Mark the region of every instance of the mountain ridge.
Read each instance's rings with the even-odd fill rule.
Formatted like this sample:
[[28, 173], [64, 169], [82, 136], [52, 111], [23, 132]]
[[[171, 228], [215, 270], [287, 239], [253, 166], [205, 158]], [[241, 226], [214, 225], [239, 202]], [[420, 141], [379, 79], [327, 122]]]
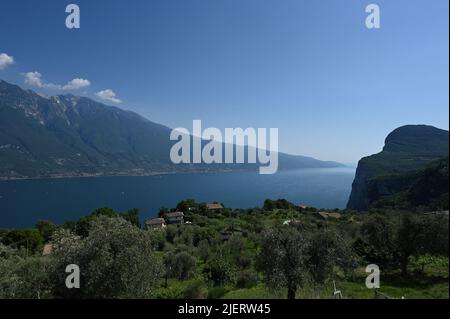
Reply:
[[[50, 96], [43, 96], [31, 90], [24, 90], [20, 86], [0, 80], [0, 179], [11, 179], [51, 177], [101, 176], [130, 175], [150, 175], [163, 173], [221, 171], [253, 169], [257, 166], [250, 164], [202, 164], [198, 165], [184, 164], [176, 165], [171, 163], [169, 156], [171, 147], [175, 142], [169, 140], [171, 129], [161, 124], [155, 123], [135, 112], [103, 104], [86, 97], [81, 97], [70, 94]], [[279, 168], [306, 168], [339, 167], [344, 165], [330, 161], [322, 161], [309, 157], [279, 153]]]

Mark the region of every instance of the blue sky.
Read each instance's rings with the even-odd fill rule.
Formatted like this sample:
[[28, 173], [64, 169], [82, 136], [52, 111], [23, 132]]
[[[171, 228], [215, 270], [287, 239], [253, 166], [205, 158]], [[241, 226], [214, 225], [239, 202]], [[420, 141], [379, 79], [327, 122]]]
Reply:
[[[153, 121], [173, 127], [192, 127], [192, 120], [201, 119], [204, 126], [224, 127], [279, 127], [280, 151], [312, 156], [320, 159], [356, 162], [359, 158], [379, 151], [387, 134], [399, 125], [424, 123], [448, 129], [449, 103], [448, 0], [398, 0], [394, 1], [354, 0], [214, 0], [162, 0], [142, 1], [72, 0], [81, 7], [81, 30], [70, 30], [65, 27], [65, 6], [72, 2], [59, 0], [34, 1], [2, 0], [0, 7], [0, 52], [14, 57], [14, 63], [0, 70], [0, 78], [46, 94], [60, 94], [66, 91], [100, 100], [96, 92], [111, 89], [123, 103], [107, 103], [138, 112]], [[365, 27], [365, 6], [375, 2], [381, 7], [381, 30], [370, 30]], [[42, 82], [61, 85], [55, 88], [25, 84], [23, 75], [28, 72], [40, 72]], [[74, 90], [61, 89], [72, 79], [86, 79], [90, 85]]]

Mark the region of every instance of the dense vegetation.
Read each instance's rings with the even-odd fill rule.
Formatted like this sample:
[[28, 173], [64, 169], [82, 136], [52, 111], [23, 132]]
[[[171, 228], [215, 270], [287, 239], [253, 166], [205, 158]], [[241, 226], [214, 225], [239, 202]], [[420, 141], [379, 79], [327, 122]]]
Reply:
[[[245, 209], [224, 209], [209, 210], [205, 204], [185, 199], [173, 209], [161, 208], [161, 217], [171, 210], [184, 211], [186, 223], [169, 225], [160, 229], [147, 229], [141, 226], [137, 209], [122, 213], [107, 208], [98, 209], [80, 220], [59, 225], [44, 221], [39, 221], [34, 229], [0, 230], [0, 298], [257, 298], [333, 298], [333, 282], [346, 298], [372, 298], [375, 292], [365, 287], [365, 266], [374, 263], [381, 268], [381, 284], [380, 293], [398, 298], [448, 298], [448, 276], [449, 228], [448, 213], [427, 214], [419, 212], [379, 209], [363, 214], [346, 211], [332, 211], [322, 215], [314, 208], [300, 208], [285, 200], [265, 200], [263, 208]], [[81, 269], [81, 289], [67, 289], [65, 285], [65, 266], [75, 263]], [[52, 243], [50, 254], [41, 255], [44, 243]]]
[[449, 186], [449, 159], [445, 158], [433, 162], [424, 169], [408, 173], [379, 177], [369, 181], [368, 186], [369, 207], [390, 207], [400, 209], [415, 209], [424, 210], [422, 209], [436, 210], [443, 209], [448, 210]]

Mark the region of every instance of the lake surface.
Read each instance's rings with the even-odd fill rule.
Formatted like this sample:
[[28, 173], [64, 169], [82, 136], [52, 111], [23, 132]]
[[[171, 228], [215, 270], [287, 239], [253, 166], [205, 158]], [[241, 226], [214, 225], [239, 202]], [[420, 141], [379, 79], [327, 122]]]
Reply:
[[328, 168], [326, 169], [304, 169], [280, 171], [273, 175], [260, 175], [256, 172], [212, 173], [202, 174], [181, 174], [141, 177], [106, 177], [50, 179], [10, 181], [0, 181], [0, 227], [31, 227], [39, 220], [50, 220], [56, 223], [61, 223], [67, 220], [75, 220], [99, 207], [107, 206], [122, 211], [132, 208], [139, 208], [142, 219], [156, 216], [160, 207], [175, 207], [178, 202], [187, 198], [193, 198], [201, 202], [221, 202], [228, 207], [243, 208], [260, 207], [266, 198], [285, 198], [292, 202], [322, 208], [344, 208], [347, 202], [355, 172], [355, 168]]

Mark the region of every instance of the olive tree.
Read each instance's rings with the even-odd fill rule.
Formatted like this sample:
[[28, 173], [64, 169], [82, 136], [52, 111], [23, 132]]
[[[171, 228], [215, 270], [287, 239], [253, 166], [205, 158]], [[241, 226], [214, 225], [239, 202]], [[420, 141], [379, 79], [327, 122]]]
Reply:
[[348, 240], [344, 236], [343, 234], [332, 228], [324, 228], [314, 232], [309, 243], [306, 253], [307, 255], [307, 261], [306, 263], [310, 277], [317, 283], [322, 283], [334, 276], [334, 271], [335, 267], [340, 267], [343, 269], [350, 269], [353, 265], [355, 259]]
[[410, 257], [417, 257], [429, 255], [433, 256], [448, 256], [448, 235], [449, 229], [448, 216], [434, 216], [410, 214], [403, 214], [397, 231], [396, 246], [396, 260], [400, 265], [403, 276], [407, 276]]
[[264, 272], [266, 284], [269, 288], [276, 289], [287, 288], [287, 299], [295, 299], [297, 289], [303, 285], [307, 276], [307, 263], [306, 253], [309, 246], [309, 240], [306, 235], [292, 226], [274, 228], [264, 231], [262, 235], [261, 250], [258, 261], [259, 268]]
[[166, 270], [166, 274], [169, 276], [174, 277], [180, 280], [185, 280], [190, 278], [194, 274], [196, 267], [196, 259], [187, 252], [183, 251], [175, 254], [171, 252], [167, 253], [164, 259], [164, 263]]
[[[142, 230], [121, 218], [111, 218], [104, 216], [97, 216], [90, 221], [88, 236], [83, 238], [75, 235], [66, 230], [62, 230], [56, 233], [53, 240], [54, 250], [51, 256], [50, 278], [55, 297], [72, 298], [142, 298], [147, 297], [160, 279], [162, 271], [161, 261], [154, 255], [150, 232]], [[80, 289], [67, 289], [65, 285], [66, 274], [65, 270], [68, 264], [76, 264], [80, 269]]]
[[0, 244], [0, 299], [38, 299], [51, 297], [48, 281], [47, 271], [48, 261], [45, 257], [33, 256], [25, 258], [23, 253], [19, 250]]

